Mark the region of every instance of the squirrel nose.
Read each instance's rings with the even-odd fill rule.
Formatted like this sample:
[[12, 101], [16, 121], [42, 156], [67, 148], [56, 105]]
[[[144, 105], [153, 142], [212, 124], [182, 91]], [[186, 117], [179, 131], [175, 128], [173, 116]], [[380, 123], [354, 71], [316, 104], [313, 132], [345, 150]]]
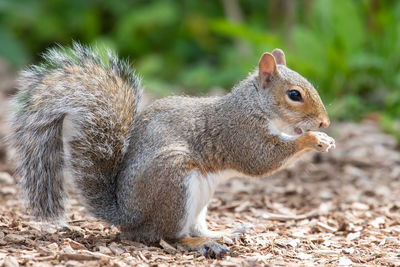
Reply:
[[330, 125], [330, 121], [329, 118], [325, 118], [321, 120], [319, 127], [322, 128], [326, 128]]

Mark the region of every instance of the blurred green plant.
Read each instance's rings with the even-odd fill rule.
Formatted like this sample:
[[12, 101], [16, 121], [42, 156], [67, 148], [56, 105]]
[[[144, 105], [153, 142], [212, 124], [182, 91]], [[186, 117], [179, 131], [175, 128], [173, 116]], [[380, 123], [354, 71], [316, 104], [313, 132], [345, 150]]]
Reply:
[[400, 145], [400, 123], [398, 120], [396, 121], [392, 118], [386, 115], [382, 115], [380, 119], [380, 123], [382, 128], [385, 132], [394, 136], [399, 143]]
[[400, 1], [382, 0], [305, 0], [297, 1], [285, 0], [255, 1], [235, 0], [207, 1], [185, 0], [179, 1], [167, 0], [149, 1], [67, 0], [0, 0], [0, 57], [4, 58], [18, 69], [31, 62], [38, 62], [40, 53], [56, 43], [69, 46], [73, 40], [117, 51], [120, 56], [129, 58], [142, 76], [147, 90], [161, 96], [169, 95], [181, 91], [191, 94], [204, 95], [212, 88], [219, 87], [229, 89], [255, 67], [261, 54], [279, 46], [286, 52], [288, 65], [310, 79], [320, 92], [332, 117], [339, 119], [359, 119], [371, 112], [383, 112], [385, 125], [391, 125], [387, 122], [400, 116]]

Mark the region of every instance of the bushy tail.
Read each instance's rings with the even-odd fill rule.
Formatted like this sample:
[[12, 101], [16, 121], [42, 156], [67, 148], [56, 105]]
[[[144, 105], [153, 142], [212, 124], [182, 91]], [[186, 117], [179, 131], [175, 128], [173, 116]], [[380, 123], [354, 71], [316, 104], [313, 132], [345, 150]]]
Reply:
[[[118, 206], [115, 191], [115, 178], [121, 161], [129, 143], [129, 133], [132, 129], [134, 120], [141, 94], [140, 80], [127, 62], [119, 60], [109, 53], [103, 57], [86, 47], [74, 43], [73, 49], [51, 49], [44, 55], [45, 63], [39, 66], [33, 66], [21, 73], [18, 82], [19, 92], [14, 100], [14, 112], [11, 121], [14, 130], [10, 138], [11, 144], [15, 147], [18, 157], [17, 170], [21, 179], [21, 185], [25, 193], [32, 213], [35, 217], [47, 220], [56, 220], [62, 217], [64, 209], [65, 192], [63, 178], [63, 167], [67, 166], [71, 171], [79, 189], [95, 216], [116, 224], [119, 217]], [[73, 132], [63, 138], [64, 119], [70, 125]]]

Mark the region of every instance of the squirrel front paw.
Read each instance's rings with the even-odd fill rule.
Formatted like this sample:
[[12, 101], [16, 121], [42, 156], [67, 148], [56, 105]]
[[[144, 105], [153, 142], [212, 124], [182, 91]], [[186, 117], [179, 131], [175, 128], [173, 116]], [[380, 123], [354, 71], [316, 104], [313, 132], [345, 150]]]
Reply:
[[326, 134], [326, 133], [315, 131], [317, 132], [312, 132], [315, 134], [317, 141], [315, 145], [315, 149], [320, 152], [328, 152], [330, 148], [331, 149], [334, 149], [335, 147], [335, 140], [331, 137]]
[[331, 149], [335, 149], [335, 140], [331, 137], [326, 134], [327, 133], [316, 131], [309, 131], [305, 133], [300, 137], [299, 144], [304, 148], [310, 148], [315, 150], [319, 152], [328, 152], [330, 148]]

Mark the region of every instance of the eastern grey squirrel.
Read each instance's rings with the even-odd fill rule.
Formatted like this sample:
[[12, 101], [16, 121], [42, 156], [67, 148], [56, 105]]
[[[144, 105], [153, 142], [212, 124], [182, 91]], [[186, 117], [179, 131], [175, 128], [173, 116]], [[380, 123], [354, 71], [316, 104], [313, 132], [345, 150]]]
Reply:
[[[63, 218], [66, 195], [62, 170], [66, 168], [72, 173], [77, 188], [94, 216], [117, 226], [129, 237], [137, 241], [156, 242], [161, 239], [174, 240], [190, 247], [200, 249], [204, 255], [220, 257], [229, 250], [213, 240], [220, 238], [222, 234], [208, 230], [206, 222], [207, 205], [213, 195], [220, 176], [228, 174], [240, 174], [257, 177], [268, 175], [286, 166], [306, 151], [324, 152], [336, 146], [334, 140], [323, 132], [314, 131], [321, 127], [327, 127], [330, 123], [327, 113], [318, 93], [306, 79], [286, 66], [284, 53], [279, 49], [263, 54], [255, 71], [233, 88], [231, 92], [221, 97], [169, 97], [158, 100], [142, 110], [137, 110], [142, 92], [140, 79], [128, 63], [109, 53], [107, 61], [92, 49], [75, 43], [71, 49], [51, 49], [44, 56], [45, 62], [41, 65], [31, 67], [21, 72], [18, 81], [19, 91], [14, 100], [14, 112], [11, 120], [13, 132], [9, 139], [17, 154], [17, 170], [23, 190], [26, 194], [30, 211], [36, 218], [54, 222]], [[72, 130], [72, 134], [65, 134], [66, 125]]]

